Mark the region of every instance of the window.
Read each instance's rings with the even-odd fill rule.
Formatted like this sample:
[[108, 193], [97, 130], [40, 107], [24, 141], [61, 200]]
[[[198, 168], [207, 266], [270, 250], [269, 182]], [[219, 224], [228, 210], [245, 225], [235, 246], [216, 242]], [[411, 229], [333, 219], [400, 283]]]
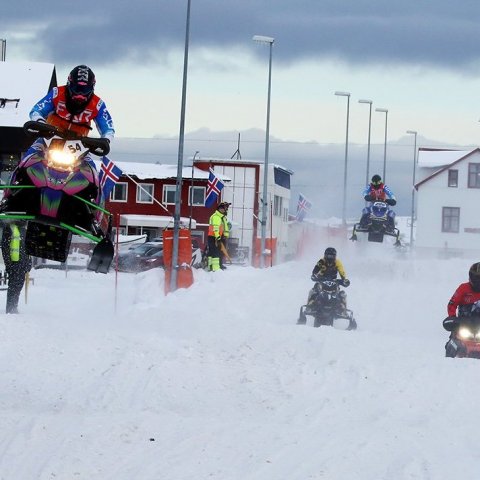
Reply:
[[277, 167], [274, 167], [274, 180], [275, 184], [285, 188], [290, 189], [290, 178], [291, 174], [286, 171]]
[[116, 202], [126, 202], [127, 200], [128, 188], [128, 184], [126, 183], [119, 182], [117, 183], [116, 183], [112, 191], [110, 196], [110, 200]]
[[137, 185], [137, 190], [136, 199], [137, 203], [153, 203], [154, 188], [154, 184], [141, 183]]
[[162, 203], [168, 205], [174, 205], [175, 201], [176, 185], [164, 185], [163, 188], [163, 199]]
[[443, 207], [442, 212], [442, 232], [459, 233], [459, 226], [460, 208], [456, 207]]
[[458, 187], [458, 170], [448, 170], [448, 187]]
[[276, 216], [280, 216], [281, 218], [283, 211], [283, 198], [279, 196], [275, 195], [274, 198], [274, 215]]
[[468, 188], [480, 188], [480, 164], [476, 163], [470, 163], [468, 166]]
[[198, 206], [204, 206], [205, 204], [205, 198], [206, 188], [204, 187], [199, 187], [195, 186], [193, 187], [189, 187], [189, 205]]

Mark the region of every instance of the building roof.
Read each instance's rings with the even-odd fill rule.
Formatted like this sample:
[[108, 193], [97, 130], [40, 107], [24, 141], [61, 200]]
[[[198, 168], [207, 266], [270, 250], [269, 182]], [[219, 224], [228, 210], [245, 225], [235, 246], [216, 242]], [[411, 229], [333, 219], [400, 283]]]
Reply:
[[[456, 155], [452, 154], [451, 159], [452, 159], [451, 163], [445, 164], [440, 168], [419, 182], [415, 184], [415, 189], [418, 189], [422, 185], [427, 182], [434, 177], [440, 174], [446, 170], [451, 169], [455, 165], [469, 157], [474, 154], [480, 152], [480, 147], [470, 151], [455, 151]], [[445, 154], [445, 159], [448, 158]], [[439, 150], [438, 153], [442, 153]]]
[[22, 127], [25, 122], [29, 120], [29, 113], [36, 102], [45, 96], [52, 87], [56, 85], [56, 74], [54, 64], [34, 62], [27, 63], [7, 62], [0, 62], [0, 127]]
[[[259, 165], [261, 168], [264, 164], [264, 160], [239, 159], [235, 158], [221, 158], [207, 157], [197, 158], [196, 162], [201, 163], [207, 163], [231, 165], [240, 165], [244, 164]], [[282, 170], [291, 175], [293, 175], [293, 171], [287, 168], [275, 163], [269, 162], [269, 165], [275, 168]]]
[[[142, 180], [151, 179], [176, 179], [177, 175], [177, 165], [169, 164], [130, 162], [115, 162], [116, 165], [122, 170], [123, 174], [135, 177]], [[209, 172], [193, 166], [193, 178], [197, 180], [208, 180]], [[192, 167], [183, 167], [182, 172], [182, 179], [192, 179]], [[227, 182], [232, 181], [228, 176], [215, 173], [222, 181]], [[100, 169], [101, 161], [96, 159], [95, 162], [98, 170]]]
[[418, 154], [418, 166], [421, 167], [431, 168], [436, 167], [443, 167], [451, 164], [461, 158], [462, 158], [473, 150], [452, 150], [440, 149], [420, 148]]
[[[173, 227], [174, 220], [173, 216], [146, 215], [132, 214], [122, 214], [120, 217], [120, 225], [125, 226], [138, 226], [147, 227], [164, 228]], [[196, 221], [187, 217], [180, 217], [180, 227], [188, 227], [191, 220], [192, 229], [196, 229]]]

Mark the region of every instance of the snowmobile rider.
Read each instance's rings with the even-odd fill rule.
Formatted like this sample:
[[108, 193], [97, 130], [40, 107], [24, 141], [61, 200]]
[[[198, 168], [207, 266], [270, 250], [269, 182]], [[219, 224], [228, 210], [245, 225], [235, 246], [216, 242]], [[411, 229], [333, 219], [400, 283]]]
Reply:
[[465, 283], [460, 284], [449, 301], [447, 307], [448, 317], [444, 320], [443, 325], [445, 329], [450, 331], [453, 330], [457, 322], [457, 308], [458, 310], [458, 316], [469, 316], [473, 305], [478, 301], [480, 301], [480, 261], [472, 265], [469, 270], [469, 281]]
[[217, 271], [221, 269], [220, 262], [220, 258], [222, 254], [221, 249], [222, 238], [225, 232], [225, 225], [226, 221], [224, 220], [228, 209], [228, 204], [225, 202], [221, 202], [217, 207], [216, 211], [212, 214], [209, 220], [208, 241], [208, 260], [207, 269], [210, 271]]
[[[342, 263], [337, 257], [337, 253], [336, 249], [332, 247], [327, 247], [323, 256], [316, 264], [312, 272], [311, 279], [312, 281], [316, 282], [314, 286], [309, 292], [307, 305], [311, 305], [315, 302], [317, 295], [321, 289], [321, 284], [317, 282], [324, 280], [336, 280], [339, 274], [341, 278], [341, 285], [345, 287], [349, 286], [350, 282], [346, 276], [346, 272]], [[344, 291], [341, 291], [340, 294], [342, 310], [346, 311], [346, 295]]]
[[25, 253], [25, 238], [26, 230], [25, 226], [20, 226], [14, 223], [4, 223], [1, 245], [2, 254], [6, 270], [6, 275], [8, 279], [8, 283], [6, 303], [6, 314], [17, 314], [19, 299], [25, 281], [26, 275], [30, 270], [32, 265], [30, 257]]
[[[396, 199], [393, 193], [387, 185], [383, 183], [382, 179], [379, 174], [372, 175], [371, 183], [364, 189], [363, 194], [365, 201], [369, 202], [382, 201], [386, 203], [390, 206], [394, 206], [396, 203]], [[369, 224], [369, 218], [372, 211], [372, 204], [369, 205], [362, 210], [362, 216], [360, 222], [360, 228], [368, 228]], [[395, 228], [395, 214], [392, 209], [388, 209], [387, 218], [387, 230], [393, 232]]]
[[[42, 122], [55, 126], [59, 131], [73, 131], [79, 135], [87, 136], [91, 129], [90, 125], [93, 120], [101, 137], [108, 143], [113, 139], [115, 132], [111, 115], [102, 99], [94, 94], [96, 79], [92, 70], [87, 65], [78, 65], [69, 74], [66, 85], [55, 87], [43, 98], [35, 104], [30, 113], [30, 120]], [[44, 151], [44, 139], [37, 139], [25, 154], [25, 158], [38, 151]], [[88, 157], [89, 163], [95, 168], [93, 161]]]

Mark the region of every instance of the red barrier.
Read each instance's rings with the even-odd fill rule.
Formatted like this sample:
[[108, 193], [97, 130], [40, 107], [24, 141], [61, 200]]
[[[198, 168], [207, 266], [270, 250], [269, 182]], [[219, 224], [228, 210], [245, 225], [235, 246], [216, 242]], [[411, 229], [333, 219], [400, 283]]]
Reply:
[[[177, 288], [189, 288], [193, 283], [193, 274], [191, 266], [192, 258], [192, 247], [191, 234], [190, 230], [180, 229], [179, 234], [179, 241], [178, 264], [180, 266], [177, 271]], [[170, 285], [172, 266], [173, 244], [173, 230], [163, 230], [163, 254], [165, 270], [165, 295], [170, 292]]]

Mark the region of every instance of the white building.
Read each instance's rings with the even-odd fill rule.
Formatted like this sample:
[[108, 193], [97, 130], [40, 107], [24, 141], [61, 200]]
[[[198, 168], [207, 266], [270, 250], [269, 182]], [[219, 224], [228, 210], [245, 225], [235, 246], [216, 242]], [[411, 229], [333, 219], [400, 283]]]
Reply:
[[[256, 264], [255, 252], [258, 256], [261, 233], [261, 227], [263, 188], [263, 162], [240, 159], [225, 159], [204, 158], [196, 160], [195, 165], [205, 169], [212, 168], [215, 172], [230, 178], [231, 182], [222, 190], [222, 200], [232, 203], [227, 216], [232, 224], [231, 241], [238, 242], [238, 247], [245, 250], [246, 254]], [[293, 172], [277, 164], [270, 163], [268, 173], [267, 200], [266, 249], [274, 250], [273, 261], [277, 263], [290, 256], [288, 236], [288, 214], [290, 198], [290, 179]]]
[[416, 229], [415, 244], [418, 249], [426, 249], [445, 250], [459, 254], [469, 251], [480, 250], [480, 148], [469, 151], [463, 151], [420, 149], [418, 159], [419, 174], [416, 186]]

